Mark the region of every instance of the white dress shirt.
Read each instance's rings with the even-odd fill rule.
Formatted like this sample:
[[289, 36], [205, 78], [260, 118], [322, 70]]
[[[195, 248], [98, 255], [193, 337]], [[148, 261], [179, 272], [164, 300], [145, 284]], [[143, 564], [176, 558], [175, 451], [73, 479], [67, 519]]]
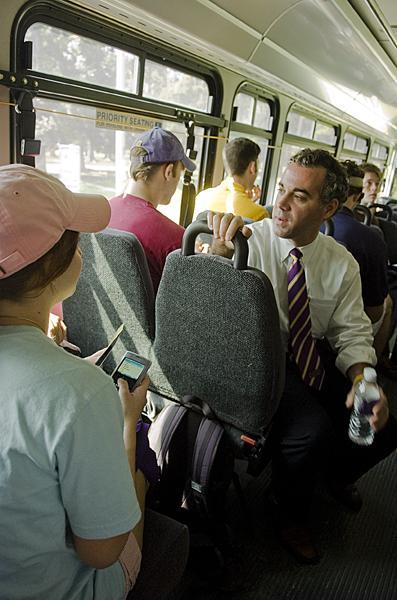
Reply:
[[[326, 338], [337, 355], [336, 365], [341, 372], [345, 374], [348, 368], [354, 364], [361, 362], [376, 365], [376, 356], [372, 345], [373, 341], [371, 323], [364, 311], [362, 297], [361, 282], [358, 263], [343, 245], [338, 243], [331, 237], [320, 233], [312, 243], [299, 248], [303, 255], [301, 260], [304, 267], [309, 300], [312, 325], [312, 333], [315, 338]], [[265, 219], [249, 226], [253, 233], [249, 240], [249, 265], [263, 271], [269, 278], [273, 286], [279, 313], [282, 339], [286, 349], [288, 345], [289, 327], [287, 283], [287, 274], [292, 261], [289, 252], [294, 246], [291, 240], [280, 238], [273, 233], [272, 219]]]

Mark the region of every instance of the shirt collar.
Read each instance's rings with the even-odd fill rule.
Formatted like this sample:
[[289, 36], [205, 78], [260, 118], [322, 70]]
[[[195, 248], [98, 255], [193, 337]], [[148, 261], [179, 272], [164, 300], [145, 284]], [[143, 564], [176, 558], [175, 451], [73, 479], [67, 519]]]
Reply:
[[[303, 246], [297, 246], [302, 253], [304, 262], [306, 265], [310, 261], [311, 257], [315, 254], [317, 246], [319, 242], [319, 237], [324, 234], [319, 233], [313, 242], [307, 245]], [[289, 254], [292, 249], [296, 247], [290, 239], [278, 238], [281, 250], [280, 255], [281, 262], [285, 261], [289, 258]]]
[[231, 190], [233, 190], [241, 192], [246, 193], [245, 190], [244, 186], [234, 181], [233, 177], [228, 177], [223, 181], [225, 181], [225, 185], [226, 189]]
[[345, 206], [342, 206], [336, 214], [339, 212], [340, 213], [342, 213], [355, 219], [354, 212], [349, 208]]

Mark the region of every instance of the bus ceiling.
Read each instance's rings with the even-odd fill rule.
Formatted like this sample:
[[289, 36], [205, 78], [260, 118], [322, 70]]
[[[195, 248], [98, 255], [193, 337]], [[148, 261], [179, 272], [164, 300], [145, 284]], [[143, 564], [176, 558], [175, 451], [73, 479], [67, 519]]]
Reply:
[[396, 89], [397, 77], [397, 4], [392, 0], [301, 0], [245, 0], [174, 0], [171, 12], [167, 3], [156, 0], [121, 0], [116, 4], [108, 0], [82, 0], [73, 4], [87, 7], [156, 39], [161, 40], [212, 63], [237, 71], [253, 80], [278, 89], [282, 80], [283, 90], [296, 95], [297, 89], [311, 101], [325, 102], [366, 123], [371, 115], [375, 128], [387, 133], [388, 126], [397, 127]]

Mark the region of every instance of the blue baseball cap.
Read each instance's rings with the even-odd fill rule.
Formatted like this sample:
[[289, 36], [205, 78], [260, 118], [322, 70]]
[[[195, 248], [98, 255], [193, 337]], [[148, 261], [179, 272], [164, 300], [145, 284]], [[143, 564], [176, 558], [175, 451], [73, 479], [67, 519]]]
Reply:
[[145, 163], [164, 163], [181, 161], [186, 169], [193, 172], [196, 168], [195, 163], [189, 159], [185, 153], [182, 145], [178, 138], [172, 133], [160, 127], [155, 127], [142, 135], [134, 145], [132, 149], [136, 147], [142, 147], [147, 153], [133, 159]]

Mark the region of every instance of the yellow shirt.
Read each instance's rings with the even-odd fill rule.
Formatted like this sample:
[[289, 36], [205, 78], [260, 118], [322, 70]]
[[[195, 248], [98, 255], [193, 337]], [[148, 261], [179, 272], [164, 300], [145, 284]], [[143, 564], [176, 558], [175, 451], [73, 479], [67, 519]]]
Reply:
[[261, 205], [256, 204], [248, 195], [243, 186], [235, 182], [233, 178], [229, 177], [221, 182], [218, 186], [204, 190], [197, 195], [195, 215], [205, 210], [209, 210], [217, 212], [228, 212], [256, 221], [266, 218], [270, 216], [267, 210]]

